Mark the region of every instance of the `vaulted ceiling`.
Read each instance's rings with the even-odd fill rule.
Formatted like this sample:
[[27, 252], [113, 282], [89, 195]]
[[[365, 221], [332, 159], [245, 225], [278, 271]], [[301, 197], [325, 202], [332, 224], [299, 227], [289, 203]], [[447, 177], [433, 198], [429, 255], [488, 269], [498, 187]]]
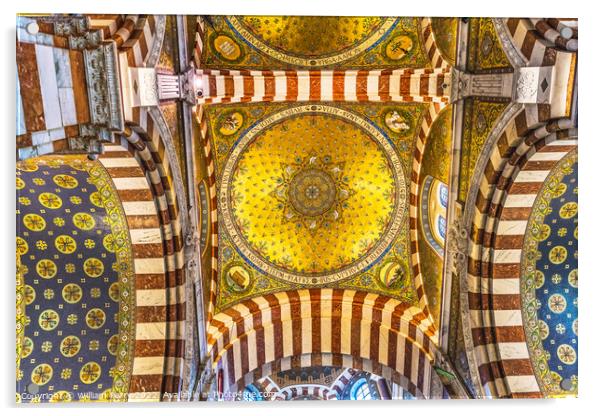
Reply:
[[[526, 397], [575, 395], [578, 387], [576, 108], [576, 26], [551, 19], [525, 19], [382, 17], [88, 15], [61, 20], [56, 17], [19, 17], [17, 52], [19, 118], [17, 181], [17, 376], [19, 388], [53, 393], [49, 400], [63, 402], [85, 387], [99, 400], [180, 400], [185, 393], [204, 400], [210, 393], [245, 392], [247, 398], [268, 392], [281, 399], [323, 399], [361, 397]], [[561, 32], [551, 42], [551, 24]]]

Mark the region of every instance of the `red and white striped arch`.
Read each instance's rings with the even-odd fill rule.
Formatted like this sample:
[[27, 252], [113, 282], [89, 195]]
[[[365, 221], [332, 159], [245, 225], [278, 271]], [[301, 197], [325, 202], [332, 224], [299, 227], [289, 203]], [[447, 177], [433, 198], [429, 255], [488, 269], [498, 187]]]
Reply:
[[[214, 316], [208, 330], [208, 349], [215, 365], [224, 369], [225, 386], [235, 386], [248, 375], [266, 364], [280, 359], [314, 353], [331, 353], [368, 360], [390, 368], [406, 378], [422, 392], [429, 391], [425, 375], [430, 374], [430, 364], [434, 359], [437, 347], [431, 338], [435, 333], [429, 318], [415, 307], [405, 305], [390, 297], [352, 290], [334, 289], [307, 289], [270, 294], [244, 301]], [[351, 361], [347, 366], [356, 368]], [[259, 378], [270, 374], [263, 374]]]
[[421, 34], [424, 47], [432, 68], [442, 68], [446, 70], [451, 70], [451, 65], [443, 57], [437, 46], [432, 28], [432, 23], [431, 18], [427, 17], [421, 18]]
[[289, 386], [282, 389], [276, 394], [272, 400], [281, 401], [295, 400], [298, 397], [305, 397], [309, 396], [318, 398], [322, 400], [336, 400], [337, 398], [336, 394], [331, 392], [329, 387], [322, 385], [305, 384], [303, 385], [299, 385]]
[[[405, 343], [407, 347], [402, 360], [408, 368], [405, 375], [390, 367], [369, 359], [338, 353], [310, 353], [280, 358], [265, 364], [244, 375], [236, 384], [229, 387], [230, 390], [241, 390], [249, 384], [267, 377], [272, 374], [288, 370], [316, 366], [330, 366], [347, 368], [354, 371], [365, 371], [384, 378], [400, 386], [418, 398], [430, 398], [430, 379], [432, 372], [431, 362], [422, 350], [414, 350], [411, 342], [406, 339]], [[222, 363], [218, 363], [218, 368], [223, 368]]]
[[351, 380], [358, 370], [351, 368], [347, 368], [344, 372], [339, 375], [331, 387], [336, 393], [338, 397], [341, 397], [345, 389]]
[[258, 380], [257, 383], [259, 386], [261, 391], [267, 393], [267, 396], [272, 397], [276, 395], [280, 389], [280, 387], [268, 376]]
[[114, 40], [120, 51], [127, 53], [128, 66], [135, 67], [144, 67], [152, 49], [153, 44], [157, 38], [157, 20], [163, 17], [152, 15], [126, 15], [92, 14], [87, 16], [89, 20], [91, 29], [102, 31], [105, 40]]
[[[132, 220], [131, 238], [139, 249], [134, 253], [141, 257], [135, 262], [137, 277], [137, 347], [129, 400], [162, 400], [165, 393], [176, 393], [180, 390], [182, 362], [184, 354], [185, 296], [184, 292], [185, 278], [182, 231], [177, 200], [173, 186], [172, 168], [167, 157], [164, 140], [155, 126], [152, 117], [144, 110], [134, 112], [137, 123], [130, 123], [122, 140], [122, 145], [108, 145], [100, 160], [123, 189], [123, 196], [132, 214], [131, 218], [126, 214], [127, 218]], [[150, 208], [152, 204], [155, 208], [156, 221], [141, 213]]]
[[167, 298], [170, 305], [175, 305], [178, 313], [170, 315], [170, 336], [180, 341], [169, 344], [170, 349], [168, 353], [174, 363], [173, 374], [166, 374], [165, 391], [171, 393], [178, 392], [180, 383], [179, 373], [184, 352], [185, 302], [185, 267], [181, 215], [182, 210], [179, 205], [174, 184], [178, 166], [173, 167], [167, 154], [167, 142], [169, 138], [162, 137], [161, 132], [157, 125], [157, 120], [145, 109], [134, 109], [133, 119], [130, 123], [131, 135], [126, 138], [136, 151], [136, 155], [146, 170], [147, 175], [155, 193], [155, 197], [159, 208], [162, 228], [165, 238], [166, 261], [167, 265], [166, 274]]
[[576, 133], [570, 126], [570, 120], [548, 121], [539, 117], [544, 113], [536, 106], [525, 106], [510, 122], [498, 138], [487, 163], [478, 191], [475, 210], [469, 237], [469, 252], [467, 278], [472, 341], [474, 345], [479, 375], [482, 384], [492, 397], [542, 397], [529, 358], [522, 318], [520, 289], [522, 248], [528, 220], [537, 194], [553, 166], [569, 152], [576, 148]]
[[513, 44], [513, 47], [527, 66], [547, 66], [554, 65], [557, 55], [558, 50], [573, 52], [578, 49], [577, 31], [571, 28], [572, 36], [568, 38], [563, 37], [559, 31], [566, 29], [565, 25], [557, 19], [505, 18], [501, 20]]
[[180, 371], [184, 344], [183, 337], [183, 323], [185, 319], [185, 305], [181, 288], [174, 284], [174, 248], [173, 231], [166, 221], [169, 217], [160, 185], [152, 181], [155, 176], [146, 159], [150, 153], [147, 147], [143, 148], [139, 138], [131, 143], [124, 140], [125, 147], [120, 145], [108, 145], [105, 152], [99, 159], [111, 177], [123, 204], [133, 249], [136, 293], [135, 332], [134, 357], [128, 401], [159, 401], [166, 392], [177, 392], [180, 384]]

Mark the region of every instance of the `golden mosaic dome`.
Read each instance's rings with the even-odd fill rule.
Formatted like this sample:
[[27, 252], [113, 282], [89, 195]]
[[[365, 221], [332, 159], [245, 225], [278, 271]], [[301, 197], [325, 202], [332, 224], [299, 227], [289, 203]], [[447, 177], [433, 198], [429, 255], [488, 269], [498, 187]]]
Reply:
[[343, 17], [303, 16], [247, 16], [243, 17], [228, 17], [230, 25], [248, 42], [259, 49], [280, 60], [292, 64], [311, 66], [327, 65], [346, 60], [355, 56], [378, 43], [383, 37], [396, 23], [397, 18], [367, 17]]
[[289, 281], [306, 284], [321, 284], [349, 277], [368, 267], [384, 253], [401, 227], [405, 206], [405, 183], [400, 160], [386, 137], [368, 121], [342, 109], [328, 106], [305, 105], [285, 110], [259, 122], [243, 135], [225, 164], [220, 189], [220, 205], [228, 234], [243, 256], [265, 273]]

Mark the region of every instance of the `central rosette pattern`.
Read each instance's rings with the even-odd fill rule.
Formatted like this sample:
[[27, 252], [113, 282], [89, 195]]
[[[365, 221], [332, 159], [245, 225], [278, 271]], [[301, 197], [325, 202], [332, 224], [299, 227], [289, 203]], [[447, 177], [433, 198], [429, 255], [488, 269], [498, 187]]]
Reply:
[[277, 179], [278, 185], [272, 194], [278, 202], [278, 208], [282, 210], [283, 221], [296, 223], [305, 227], [313, 233], [321, 227], [328, 228], [332, 222], [339, 221], [342, 217], [343, 211], [347, 206], [346, 202], [354, 193], [349, 184], [349, 178], [344, 175], [344, 163], [334, 163], [329, 156], [319, 156], [313, 152], [305, 158], [296, 157], [295, 163], [283, 166], [281, 177]]

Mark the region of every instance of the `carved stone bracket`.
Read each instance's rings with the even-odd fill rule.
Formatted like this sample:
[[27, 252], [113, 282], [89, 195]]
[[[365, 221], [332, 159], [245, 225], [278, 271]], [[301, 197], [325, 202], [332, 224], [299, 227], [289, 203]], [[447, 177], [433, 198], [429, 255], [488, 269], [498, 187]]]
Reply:
[[88, 20], [86, 17], [60, 16], [53, 15], [52, 17], [46, 18], [41, 18], [40, 20], [54, 24], [54, 30], [56, 35], [63, 36], [79, 36], [85, 34], [89, 29]]
[[52, 19], [48, 19], [48, 21], [54, 24], [55, 35], [67, 37], [69, 41], [69, 49], [80, 50], [93, 49], [97, 48], [101, 45], [103, 38], [102, 30], [97, 30], [89, 28], [89, 22], [86, 17], [56, 16], [52, 16]]
[[439, 352], [438, 352], [435, 359], [434, 369], [445, 386], [449, 394], [454, 398], [471, 398], [463, 384], [462, 380], [448, 356]]
[[454, 69], [452, 73], [451, 100], [453, 102], [469, 97], [487, 97], [512, 98], [512, 91], [513, 77], [512, 73], [473, 74]]
[[207, 400], [212, 389], [214, 389], [214, 383], [216, 379], [216, 372], [212, 369], [211, 360], [211, 356], [207, 354], [201, 361], [199, 365], [202, 370], [199, 380], [200, 391], [199, 394], [201, 402]]
[[453, 258], [453, 263], [454, 273], [459, 274], [465, 268], [468, 249], [468, 231], [460, 219], [455, 219], [449, 231], [449, 235], [450, 253]]
[[513, 101], [521, 103], [528, 103], [532, 104], [541, 103], [549, 103], [552, 86], [552, 77], [553, 67], [549, 66], [547, 67], [528, 67], [518, 68], [515, 73], [515, 77], [513, 91]]
[[87, 32], [81, 36], [69, 36], [69, 45], [70, 49], [79, 50], [84, 50], [91, 49], [99, 47], [102, 42], [102, 31], [94, 31], [92, 32]]
[[116, 47], [114, 42], [103, 43], [99, 48], [88, 50], [84, 50], [84, 55], [89, 102], [92, 123], [98, 125], [104, 126], [111, 130], [118, 131], [123, 131], [125, 125], [121, 100], [121, 90], [119, 78]]
[[180, 78], [181, 82], [182, 99], [192, 105], [196, 105], [196, 95], [197, 95], [195, 83], [196, 76], [196, 72], [194, 68], [190, 67]]

